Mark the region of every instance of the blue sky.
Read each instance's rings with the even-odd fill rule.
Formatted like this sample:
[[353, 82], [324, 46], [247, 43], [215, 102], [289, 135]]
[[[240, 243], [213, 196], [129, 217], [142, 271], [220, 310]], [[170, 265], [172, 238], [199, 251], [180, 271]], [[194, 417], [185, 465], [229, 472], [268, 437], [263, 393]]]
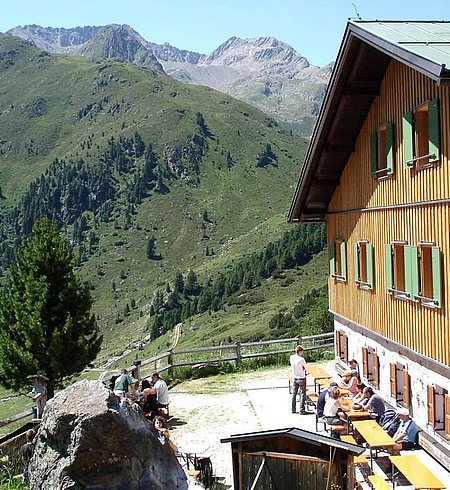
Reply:
[[[146, 39], [158, 43], [168, 42], [179, 48], [208, 54], [231, 36], [246, 37], [273, 36], [291, 45], [312, 63], [321, 66], [335, 58], [348, 17], [355, 18], [355, 9], [350, 0], [113, 0], [15, 0], [3, 5], [0, 17], [0, 33], [18, 25], [33, 24], [55, 27], [71, 27], [89, 25], [103, 25], [112, 23], [129, 24]], [[450, 20], [450, 0], [352, 0], [363, 20], [418, 20]]]

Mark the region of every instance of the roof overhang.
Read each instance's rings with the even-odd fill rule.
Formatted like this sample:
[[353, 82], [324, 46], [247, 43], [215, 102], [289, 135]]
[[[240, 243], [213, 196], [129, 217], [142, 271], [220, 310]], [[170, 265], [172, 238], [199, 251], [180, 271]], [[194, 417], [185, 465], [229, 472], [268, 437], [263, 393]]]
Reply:
[[364, 121], [374, 100], [379, 93], [382, 80], [391, 60], [395, 59], [419, 71], [441, 85], [450, 84], [450, 69], [409, 49], [405, 44], [387, 39], [364, 27], [365, 22], [354, 22], [350, 21], [347, 26], [317, 122], [314, 129], [297, 185], [288, 217], [289, 222], [311, 222], [324, 221], [330, 201], [339, 182], [341, 174], [354, 148], [355, 143]]

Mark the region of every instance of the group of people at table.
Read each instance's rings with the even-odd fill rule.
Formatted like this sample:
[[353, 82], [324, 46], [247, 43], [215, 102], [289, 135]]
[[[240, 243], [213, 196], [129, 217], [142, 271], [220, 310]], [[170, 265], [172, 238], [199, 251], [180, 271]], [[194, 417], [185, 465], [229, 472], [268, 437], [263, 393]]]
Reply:
[[153, 372], [150, 377], [150, 381], [147, 379], [137, 380], [132, 378], [126, 369], [122, 369], [120, 375], [112, 379], [111, 390], [120, 398], [128, 398], [140, 405], [144, 414], [153, 424], [161, 444], [168, 444], [175, 453], [178, 449], [170, 438], [170, 434], [164, 417], [158, 414], [163, 410], [168, 410], [169, 400], [169, 394], [166, 382], [162, 379], [157, 371]]
[[[372, 388], [361, 383], [357, 362], [352, 359], [342, 378], [338, 381], [330, 381], [327, 387], [320, 392], [317, 401], [317, 417], [330, 426], [332, 435], [337, 435], [337, 431], [333, 431], [333, 426], [341, 426], [340, 434], [347, 433], [352, 419], [360, 419], [367, 418], [374, 419], [392, 438], [395, 444], [386, 449], [393, 455], [398, 455], [402, 449], [414, 448], [419, 429], [411, 417], [407, 408], [387, 409], [383, 400]], [[290, 360], [294, 381], [292, 397], [292, 412], [296, 414], [297, 394], [300, 394], [300, 414], [308, 413], [305, 408], [307, 399], [306, 386], [306, 378], [309, 370], [303, 355], [305, 349], [301, 346], [297, 346], [295, 354], [291, 355]]]

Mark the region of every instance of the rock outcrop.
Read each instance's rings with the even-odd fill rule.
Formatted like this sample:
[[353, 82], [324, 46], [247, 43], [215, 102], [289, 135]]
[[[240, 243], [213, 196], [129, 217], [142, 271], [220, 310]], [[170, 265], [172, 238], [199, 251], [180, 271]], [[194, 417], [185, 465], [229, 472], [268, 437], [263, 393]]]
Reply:
[[37, 435], [34, 455], [30, 463], [30, 488], [36, 490], [56, 489], [115, 490], [159, 490], [184, 489], [188, 487], [185, 474], [172, 451], [168, 445], [161, 445], [152, 426], [143, 416], [139, 407], [128, 400], [119, 401], [117, 397], [101, 383], [92, 381], [79, 381], [58, 394], [47, 403], [42, 423]]

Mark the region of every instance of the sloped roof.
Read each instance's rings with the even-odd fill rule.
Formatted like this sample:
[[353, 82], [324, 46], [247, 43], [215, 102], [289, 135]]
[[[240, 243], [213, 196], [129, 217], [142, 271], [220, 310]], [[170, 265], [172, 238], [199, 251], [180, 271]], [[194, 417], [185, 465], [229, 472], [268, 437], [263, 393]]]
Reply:
[[341, 440], [316, 433], [296, 428], [283, 428], [285, 429], [280, 429], [254, 432], [234, 435], [224, 439], [221, 439], [221, 443], [245, 442], [254, 440], [269, 439], [277, 437], [288, 437], [317, 446], [324, 446], [333, 447], [347, 451], [354, 455], [358, 455], [365, 451], [363, 447], [341, 441]]
[[288, 216], [288, 222], [303, 221], [323, 221], [331, 198], [339, 182], [340, 175], [354, 148], [354, 144], [373, 101], [379, 93], [380, 85], [390, 60], [395, 59], [413, 68], [434, 80], [439, 85], [450, 85], [450, 21], [348, 21], [343, 39], [323, 104], [313, 133]]

